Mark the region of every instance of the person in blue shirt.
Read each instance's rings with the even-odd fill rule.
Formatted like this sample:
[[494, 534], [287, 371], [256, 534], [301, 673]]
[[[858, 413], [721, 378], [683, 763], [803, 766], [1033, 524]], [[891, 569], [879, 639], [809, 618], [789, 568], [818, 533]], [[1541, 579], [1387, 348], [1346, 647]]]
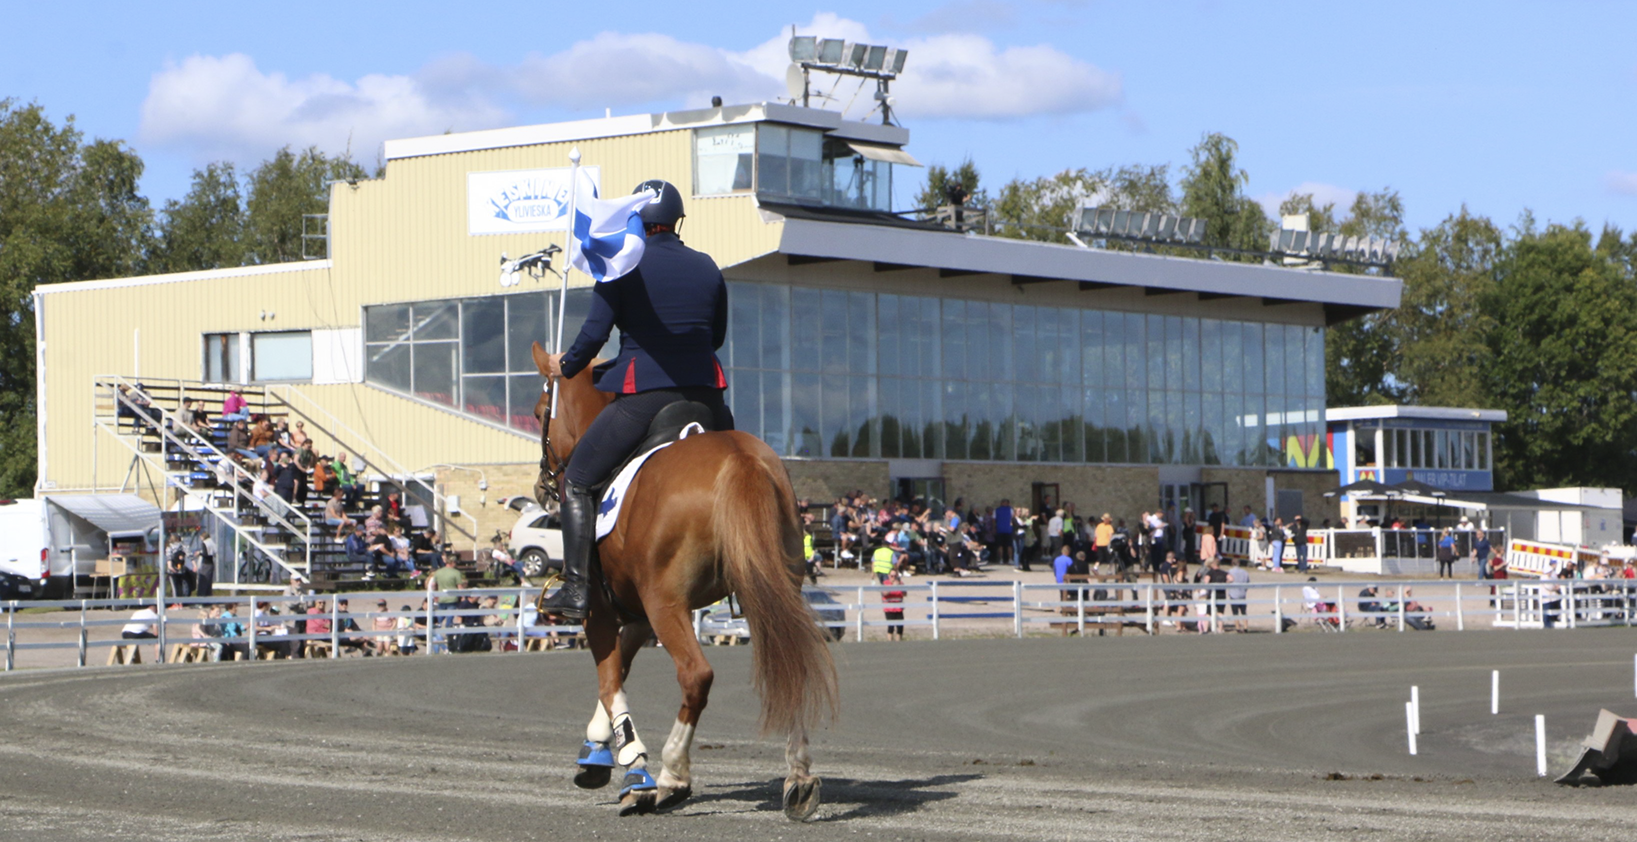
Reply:
[[1069, 555], [1068, 546], [1064, 545], [1060, 551], [1059, 555], [1053, 560], [1053, 567], [1057, 583], [1062, 584], [1074, 563], [1073, 558]]
[[678, 401], [696, 401], [712, 411], [714, 431], [733, 430], [733, 417], [722, 396], [727, 382], [715, 352], [726, 342], [728, 313], [727, 289], [720, 269], [709, 256], [686, 246], [677, 234], [685, 211], [677, 187], [659, 179], [639, 184], [635, 192], [654, 191], [655, 198], [639, 210], [646, 236], [644, 252], [635, 270], [612, 280], [595, 284], [588, 316], [571, 348], [550, 358], [547, 374], [552, 377], [572, 378], [589, 366], [616, 327], [622, 332], [617, 356], [594, 369], [596, 389], [617, 394], [581, 437], [567, 463], [561, 505], [564, 552], [563, 587], [538, 605], [539, 611], [575, 620], [586, 616], [587, 590], [586, 575], [594, 533], [595, 503], [593, 492], [645, 437], [653, 419], [664, 407]]
[[1480, 530], [1475, 533], [1475, 540], [1473, 546], [1474, 556], [1480, 578], [1490, 578], [1489, 567], [1489, 559], [1493, 549], [1486, 532]]
[[1019, 566], [1014, 544], [1015, 534], [1015, 523], [1014, 510], [1008, 499], [1003, 499], [993, 513], [995, 540], [1000, 556], [997, 562]]

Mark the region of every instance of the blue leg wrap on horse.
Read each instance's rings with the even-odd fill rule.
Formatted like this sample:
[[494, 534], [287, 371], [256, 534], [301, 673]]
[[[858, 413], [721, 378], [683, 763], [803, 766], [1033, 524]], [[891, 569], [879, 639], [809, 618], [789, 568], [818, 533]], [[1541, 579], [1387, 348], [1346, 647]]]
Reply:
[[581, 766], [590, 766], [611, 767], [615, 765], [612, 753], [607, 743], [600, 743], [587, 740], [581, 748], [577, 763]]
[[649, 773], [644, 769], [633, 769], [628, 771], [623, 780], [620, 795], [622, 796], [635, 791], [657, 790], [657, 785]]

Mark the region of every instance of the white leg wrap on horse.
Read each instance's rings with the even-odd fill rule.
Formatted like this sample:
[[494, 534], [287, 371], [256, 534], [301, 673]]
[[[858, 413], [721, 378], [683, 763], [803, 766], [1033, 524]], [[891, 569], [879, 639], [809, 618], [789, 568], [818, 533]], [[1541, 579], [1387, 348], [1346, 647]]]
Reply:
[[691, 769], [690, 752], [695, 730], [695, 726], [684, 724], [679, 718], [675, 723], [662, 751], [663, 768], [659, 781], [661, 786], [673, 788], [688, 785], [691, 779]]
[[591, 742], [598, 743], [607, 743], [612, 737], [613, 731], [611, 721], [608, 712], [599, 701], [595, 706], [595, 710], [586, 730], [586, 739]]
[[611, 746], [617, 764], [628, 767], [647, 755], [646, 748], [636, 733], [628, 708], [626, 697], [623, 690], [615, 694], [613, 705], [609, 713], [612, 724]]

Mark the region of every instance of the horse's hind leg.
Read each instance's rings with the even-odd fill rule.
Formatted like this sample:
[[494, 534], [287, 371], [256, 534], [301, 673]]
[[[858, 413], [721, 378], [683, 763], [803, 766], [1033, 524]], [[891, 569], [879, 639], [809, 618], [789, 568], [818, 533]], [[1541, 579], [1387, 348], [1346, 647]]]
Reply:
[[783, 803], [786, 816], [793, 821], [805, 821], [815, 813], [821, 801], [821, 779], [810, 774], [811, 759], [809, 749], [807, 732], [805, 726], [799, 726], [790, 735], [787, 743], [786, 758], [790, 770], [783, 789]]
[[690, 754], [696, 726], [706, 705], [714, 674], [702, 651], [686, 612], [680, 612], [654, 621], [655, 631], [675, 662], [683, 701], [677, 719], [662, 751], [663, 768], [657, 780], [659, 789], [657, 808], [664, 809], [678, 805], [691, 795], [691, 765]]

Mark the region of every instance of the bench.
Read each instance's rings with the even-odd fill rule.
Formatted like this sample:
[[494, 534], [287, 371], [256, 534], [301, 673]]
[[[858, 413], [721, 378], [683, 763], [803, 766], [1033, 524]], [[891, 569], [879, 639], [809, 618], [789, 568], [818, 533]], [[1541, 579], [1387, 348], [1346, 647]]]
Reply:
[[125, 665], [142, 663], [140, 644], [119, 644], [110, 649], [107, 665]]

